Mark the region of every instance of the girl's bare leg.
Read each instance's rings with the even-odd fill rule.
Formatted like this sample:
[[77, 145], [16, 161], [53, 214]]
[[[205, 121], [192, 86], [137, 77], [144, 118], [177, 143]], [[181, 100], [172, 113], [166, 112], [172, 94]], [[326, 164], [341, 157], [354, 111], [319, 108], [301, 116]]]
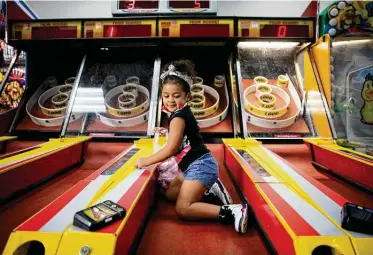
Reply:
[[176, 210], [179, 216], [185, 219], [189, 219], [193, 220], [200, 219], [218, 219], [219, 212], [220, 210], [220, 206], [199, 202], [207, 189], [197, 180], [185, 180], [182, 183], [176, 205]]
[[180, 189], [184, 180], [184, 178], [182, 174], [179, 174], [171, 183], [165, 194], [168, 200], [171, 201], [176, 201], [179, 195]]

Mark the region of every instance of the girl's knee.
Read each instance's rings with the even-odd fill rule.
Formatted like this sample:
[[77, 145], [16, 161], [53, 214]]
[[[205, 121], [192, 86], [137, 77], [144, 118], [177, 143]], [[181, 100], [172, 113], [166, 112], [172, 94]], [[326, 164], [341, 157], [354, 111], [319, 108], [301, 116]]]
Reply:
[[187, 212], [190, 205], [191, 204], [186, 203], [182, 203], [178, 202], [176, 205], [176, 212], [179, 217], [183, 219], [186, 219], [187, 217]]

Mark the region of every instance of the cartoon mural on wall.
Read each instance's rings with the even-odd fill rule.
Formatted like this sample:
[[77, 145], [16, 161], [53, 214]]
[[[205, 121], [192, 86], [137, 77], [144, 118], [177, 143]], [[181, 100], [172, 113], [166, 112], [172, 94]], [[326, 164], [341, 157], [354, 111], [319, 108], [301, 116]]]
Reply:
[[6, 0], [1, 0], [0, 11], [0, 39], [5, 39], [6, 28], [7, 8], [7, 4]]
[[[26, 83], [25, 78], [25, 54], [21, 53], [5, 84], [3, 89], [0, 95], [0, 114], [7, 111], [17, 107], [18, 106], [24, 92]], [[12, 58], [13, 58], [17, 51], [12, 47], [8, 45], [2, 40], [0, 40], [0, 83], [2, 83]]]
[[[17, 107], [23, 94], [24, 90], [25, 82], [24, 73], [24, 54], [17, 62], [15, 66], [11, 72], [3, 88], [0, 92], [0, 114], [7, 111]], [[7, 23], [7, 2], [4, 0], [2, 0], [0, 7], [0, 85], [3, 81], [11, 60], [16, 53], [16, 50], [12, 47], [6, 44], [5, 40], [5, 36]]]
[[364, 104], [360, 111], [361, 117], [361, 122], [365, 124], [373, 125], [373, 77], [370, 73], [366, 75], [364, 84], [361, 92], [361, 96], [364, 101]]
[[345, 31], [353, 29], [360, 29], [360, 30], [373, 32], [373, 1], [336, 1], [327, 8], [320, 15], [325, 17], [320, 19], [320, 35], [326, 34], [326, 33], [333, 37], [338, 35]]

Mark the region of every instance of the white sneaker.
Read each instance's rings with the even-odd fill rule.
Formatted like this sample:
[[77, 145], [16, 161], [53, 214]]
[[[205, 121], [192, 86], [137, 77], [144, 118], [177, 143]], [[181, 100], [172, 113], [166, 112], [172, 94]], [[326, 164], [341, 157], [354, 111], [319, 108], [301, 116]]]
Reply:
[[213, 194], [215, 196], [221, 201], [223, 205], [229, 205], [233, 203], [233, 201], [229, 193], [219, 178], [213, 185], [208, 192]]
[[219, 219], [221, 223], [229, 223], [233, 224], [234, 227], [237, 232], [242, 233], [246, 233], [247, 229], [248, 219], [248, 208], [247, 204], [236, 204], [234, 205], [223, 205], [219, 213]]

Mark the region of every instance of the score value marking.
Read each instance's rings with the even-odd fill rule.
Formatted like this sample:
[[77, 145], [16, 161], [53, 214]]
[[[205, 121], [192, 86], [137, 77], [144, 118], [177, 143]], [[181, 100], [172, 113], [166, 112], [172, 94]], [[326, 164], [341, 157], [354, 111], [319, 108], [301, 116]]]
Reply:
[[199, 1], [197, 0], [195, 0], [194, 3], [194, 8], [198, 8], [197, 9], [201, 7], [201, 5]]
[[288, 26], [282, 25], [280, 27], [279, 25], [278, 32], [278, 37], [286, 37], [287, 27]]
[[[112, 1], [112, 11], [114, 11], [114, 13], [120, 13], [124, 14], [125, 13], [129, 14], [146, 13], [150, 13], [159, 12], [159, 0], [120, 0], [116, 1]], [[115, 9], [113, 5], [113, 4], [115, 4]]]
[[135, 0], [131, 0], [128, 6], [129, 9], [134, 9], [135, 5], [136, 0], [135, 2]]
[[211, 0], [169, 0], [168, 3], [168, 9], [173, 12], [184, 13], [193, 13], [204, 12], [211, 8]]
[[147, 0], [149, 1], [141, 0], [125, 0], [123, 1], [118, 1], [118, 3], [119, 9], [124, 10], [145, 9], [158, 9], [159, 5], [159, 0]]
[[87, 21], [84, 26], [85, 30], [84, 34], [86, 38], [100, 38], [137, 37], [154, 37], [156, 34], [156, 20], [126, 20], [124, 21]]
[[210, 5], [209, 1], [203, 0], [202, 1], [201, 3], [201, 0], [188, 0], [190, 1], [182, 0], [171, 0], [168, 2], [170, 10], [171, 9], [192, 9], [209, 8], [210, 6]]

